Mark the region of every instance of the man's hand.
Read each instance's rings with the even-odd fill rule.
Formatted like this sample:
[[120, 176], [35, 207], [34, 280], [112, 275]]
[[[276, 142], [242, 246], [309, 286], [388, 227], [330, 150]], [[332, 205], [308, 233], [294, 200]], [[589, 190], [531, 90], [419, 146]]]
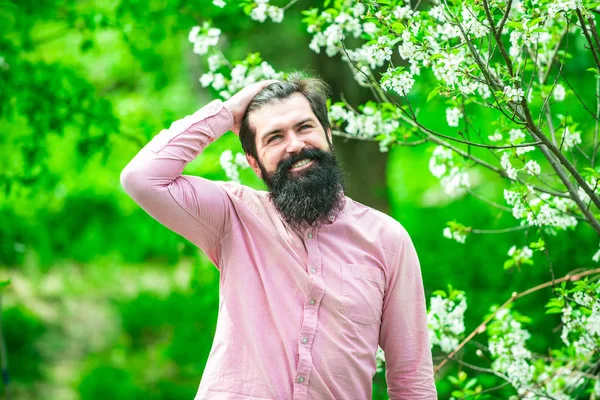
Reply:
[[234, 125], [230, 130], [237, 135], [239, 135], [240, 124], [247, 107], [253, 98], [263, 89], [271, 84], [280, 81], [276, 80], [264, 80], [249, 85], [243, 88], [229, 99], [224, 102], [224, 106], [230, 111], [234, 119]]

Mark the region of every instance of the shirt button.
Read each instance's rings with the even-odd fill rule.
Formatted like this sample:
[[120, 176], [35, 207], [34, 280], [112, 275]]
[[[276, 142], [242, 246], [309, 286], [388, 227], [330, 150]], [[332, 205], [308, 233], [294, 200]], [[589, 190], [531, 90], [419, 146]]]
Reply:
[[333, 222], [335, 220], [335, 216], [334, 215], [330, 215], [328, 218], [330, 222]]
[[315, 298], [311, 298], [309, 301], [310, 306], [311, 305], [315, 305], [316, 304], [316, 300]]
[[309, 343], [308, 342], [308, 337], [306, 336], [305, 335], [302, 339], [302, 343], [305, 344]]
[[304, 376], [299, 376], [297, 380], [298, 383], [303, 383], [305, 380]]
[[312, 239], [313, 235], [310, 231], [307, 235], [308, 240], [309, 239]]
[[315, 274], [317, 270], [316, 271], [316, 266], [315, 268], [314, 266], [310, 268], [311, 273]]

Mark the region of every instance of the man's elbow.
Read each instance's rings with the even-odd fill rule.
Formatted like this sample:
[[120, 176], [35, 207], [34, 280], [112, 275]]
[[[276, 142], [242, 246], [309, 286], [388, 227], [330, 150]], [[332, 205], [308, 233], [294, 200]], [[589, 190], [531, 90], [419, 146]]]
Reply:
[[123, 169], [120, 174], [120, 182], [125, 192], [131, 196], [135, 193], [140, 181], [140, 177], [135, 168], [129, 162]]

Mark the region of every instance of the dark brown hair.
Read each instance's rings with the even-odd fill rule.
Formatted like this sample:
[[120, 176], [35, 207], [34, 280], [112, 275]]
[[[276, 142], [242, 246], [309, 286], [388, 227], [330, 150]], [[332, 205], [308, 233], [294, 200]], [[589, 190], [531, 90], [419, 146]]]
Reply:
[[328, 84], [319, 78], [310, 77], [300, 72], [293, 72], [283, 81], [274, 83], [261, 90], [253, 99], [250, 103], [245, 112], [240, 127], [239, 136], [244, 152], [258, 160], [257, 154], [255, 137], [256, 133], [249, 120], [250, 114], [268, 104], [286, 99], [296, 93], [302, 94], [308, 101], [312, 110], [326, 133], [330, 126], [327, 110], [326, 102], [330, 95], [330, 89]]

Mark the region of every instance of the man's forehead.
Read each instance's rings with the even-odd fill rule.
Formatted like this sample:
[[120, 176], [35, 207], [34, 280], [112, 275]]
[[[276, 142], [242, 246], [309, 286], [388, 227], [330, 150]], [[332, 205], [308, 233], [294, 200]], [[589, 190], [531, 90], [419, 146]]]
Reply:
[[316, 117], [313, 112], [307, 99], [300, 94], [294, 94], [288, 98], [281, 100], [277, 100], [264, 106], [250, 114], [250, 122], [255, 128], [257, 135], [276, 129], [285, 127], [310, 118], [316, 120]]

